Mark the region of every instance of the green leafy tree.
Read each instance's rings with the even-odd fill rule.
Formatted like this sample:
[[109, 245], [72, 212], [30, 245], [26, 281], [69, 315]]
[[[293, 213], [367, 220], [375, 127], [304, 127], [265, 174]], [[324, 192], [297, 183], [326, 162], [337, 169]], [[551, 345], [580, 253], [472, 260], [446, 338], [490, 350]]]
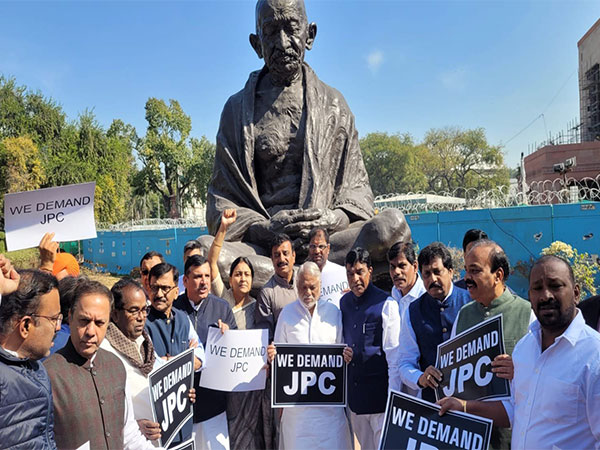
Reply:
[[204, 136], [200, 139], [189, 138], [192, 126], [190, 117], [185, 114], [177, 100], [170, 100], [168, 105], [162, 100], [150, 97], [145, 106], [148, 125], [146, 136], [138, 152], [143, 168], [135, 177], [135, 191], [137, 195], [153, 191], [161, 196], [164, 208], [171, 218], [181, 217], [181, 210], [195, 200], [205, 204], [207, 186], [214, 159], [214, 146]]
[[470, 188], [489, 189], [508, 184], [509, 180], [509, 169], [505, 166], [503, 155], [499, 147], [490, 145], [487, 141], [484, 129], [480, 128], [469, 130], [450, 128], [434, 129], [427, 132], [423, 144], [423, 149], [420, 154], [420, 168], [427, 178], [430, 189], [436, 191], [446, 190], [451, 191], [458, 188]]
[[360, 145], [366, 169], [369, 176], [371, 187], [375, 196], [390, 193], [402, 193], [418, 191], [427, 187], [427, 181], [423, 173], [418, 170], [418, 154], [419, 150], [415, 144], [410, 134], [392, 134], [377, 132], [369, 134], [360, 140]]
[[[0, 192], [5, 193], [17, 192], [37, 189], [41, 186], [45, 179], [45, 173], [39, 151], [37, 147], [29, 137], [11, 137], [0, 140]], [[4, 196], [0, 196], [0, 216], [3, 224]]]

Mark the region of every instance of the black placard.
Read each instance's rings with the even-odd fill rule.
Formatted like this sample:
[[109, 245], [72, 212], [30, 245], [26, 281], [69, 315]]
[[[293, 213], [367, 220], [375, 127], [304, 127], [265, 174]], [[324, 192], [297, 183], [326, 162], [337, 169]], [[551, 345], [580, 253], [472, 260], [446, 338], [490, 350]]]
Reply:
[[195, 450], [195, 443], [194, 439], [190, 439], [180, 444], [175, 447], [171, 447], [171, 449], [169, 450]]
[[427, 401], [410, 396], [406, 394], [390, 391], [388, 398], [383, 428], [379, 446], [379, 450], [388, 449], [426, 450], [443, 449], [454, 449], [487, 450], [489, 446], [493, 421], [489, 419], [454, 411], [447, 412], [444, 416], [439, 416], [440, 407]]
[[443, 376], [442, 381], [435, 390], [437, 399], [448, 396], [452, 396], [467, 400], [500, 398], [510, 396], [510, 384], [508, 380], [498, 377], [491, 372], [491, 363], [495, 357], [505, 352], [502, 323], [502, 315], [500, 314], [476, 325], [461, 333], [454, 338], [438, 345], [437, 352], [436, 367], [441, 371]]
[[193, 415], [193, 406], [188, 397], [188, 391], [193, 387], [194, 371], [194, 349], [189, 349], [172, 359], [166, 364], [151, 372], [148, 376], [152, 408], [154, 419], [161, 427], [160, 446], [167, 448], [180, 429]]
[[277, 352], [272, 369], [272, 392], [271, 399], [272, 407], [287, 407], [299, 405], [306, 406], [346, 406], [347, 366], [343, 359], [344, 344], [323, 345], [319, 344], [303, 345], [281, 344], [275, 344]]

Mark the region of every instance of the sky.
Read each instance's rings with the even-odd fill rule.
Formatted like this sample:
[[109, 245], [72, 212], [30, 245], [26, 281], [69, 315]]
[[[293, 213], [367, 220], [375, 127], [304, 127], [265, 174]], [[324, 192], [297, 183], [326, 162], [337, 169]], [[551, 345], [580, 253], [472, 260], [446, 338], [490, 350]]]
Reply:
[[[528, 153], [532, 146], [565, 129], [579, 114], [578, 67], [577, 42], [600, 17], [600, 2], [581, 0], [494, 1], [306, 0], [308, 20], [317, 24], [316, 41], [306, 58], [321, 80], [341, 91], [353, 112], [360, 137], [372, 132], [409, 133], [419, 142], [428, 130], [441, 127], [484, 128], [490, 144], [502, 147], [507, 165], [517, 167], [521, 152]], [[254, 29], [254, 1], [77, 1], [9, 2], [0, 0], [0, 73], [57, 101], [72, 121], [89, 108], [105, 128], [116, 118], [135, 126], [139, 135], [145, 135], [144, 105], [149, 97], [178, 100], [192, 120], [192, 135], [215, 141], [221, 110], [228, 97], [242, 88], [250, 72], [263, 67], [247, 40]]]

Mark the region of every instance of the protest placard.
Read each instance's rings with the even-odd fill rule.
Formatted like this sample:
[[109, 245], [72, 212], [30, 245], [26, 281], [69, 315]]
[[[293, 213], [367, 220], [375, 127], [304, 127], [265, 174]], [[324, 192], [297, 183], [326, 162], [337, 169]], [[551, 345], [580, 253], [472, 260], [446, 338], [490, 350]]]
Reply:
[[194, 349], [189, 349], [170, 360], [164, 365], [152, 371], [148, 377], [150, 389], [151, 402], [154, 419], [161, 427], [161, 434], [160, 445], [167, 448], [180, 429], [193, 415], [192, 404], [188, 397], [188, 391], [193, 387], [194, 371]]
[[344, 293], [348, 291], [349, 287], [346, 274], [345, 269], [340, 267], [341, 270], [333, 269], [335, 270], [327, 270], [327, 266], [328, 262], [323, 270], [321, 278], [321, 294], [320, 299], [331, 302], [339, 308], [340, 300]]
[[194, 439], [190, 439], [174, 447], [170, 447], [170, 450], [195, 450], [195, 443]]
[[502, 398], [510, 396], [510, 384], [508, 380], [498, 377], [491, 372], [491, 363], [495, 357], [505, 352], [502, 323], [502, 315], [500, 314], [480, 323], [461, 333], [454, 338], [439, 345], [437, 351], [436, 367], [442, 372], [443, 378], [436, 391], [437, 400], [446, 396], [454, 396], [466, 400]]
[[347, 366], [343, 358], [344, 344], [334, 344], [330, 345], [314, 344], [300, 345], [275, 343], [277, 353], [272, 365], [272, 393], [271, 397], [272, 407], [313, 406], [346, 406]]
[[208, 330], [207, 344], [205, 349], [206, 357], [205, 366], [201, 375], [200, 386], [221, 391], [234, 392], [260, 390], [265, 388], [266, 376], [265, 365], [267, 361], [266, 348], [268, 344], [268, 329], [244, 330], [228, 330], [223, 335], [218, 328], [212, 327]]
[[34, 247], [38, 246], [41, 239], [46, 232], [55, 232], [54, 240], [60, 242], [93, 238], [97, 237], [94, 216], [94, 200], [95, 182], [63, 186], [24, 192], [4, 194], [4, 214], [7, 250], [11, 251]]
[[492, 420], [457, 411], [450, 411], [439, 417], [439, 406], [406, 394], [391, 390], [388, 396], [384, 421], [379, 446], [380, 450], [388, 449], [429, 450], [439, 449], [488, 450], [493, 422]]

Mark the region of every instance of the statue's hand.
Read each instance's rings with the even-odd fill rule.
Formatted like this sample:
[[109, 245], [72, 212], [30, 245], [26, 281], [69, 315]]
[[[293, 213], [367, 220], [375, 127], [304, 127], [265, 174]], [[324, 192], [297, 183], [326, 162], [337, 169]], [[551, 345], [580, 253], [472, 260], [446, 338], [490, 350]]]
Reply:
[[306, 240], [311, 229], [317, 227], [322, 227], [327, 229], [330, 233], [345, 229], [349, 224], [349, 220], [346, 214], [341, 210], [336, 210], [312, 208], [311, 209], [290, 211], [294, 215], [290, 217], [296, 219], [282, 228], [284, 232], [293, 237], [299, 237]]

